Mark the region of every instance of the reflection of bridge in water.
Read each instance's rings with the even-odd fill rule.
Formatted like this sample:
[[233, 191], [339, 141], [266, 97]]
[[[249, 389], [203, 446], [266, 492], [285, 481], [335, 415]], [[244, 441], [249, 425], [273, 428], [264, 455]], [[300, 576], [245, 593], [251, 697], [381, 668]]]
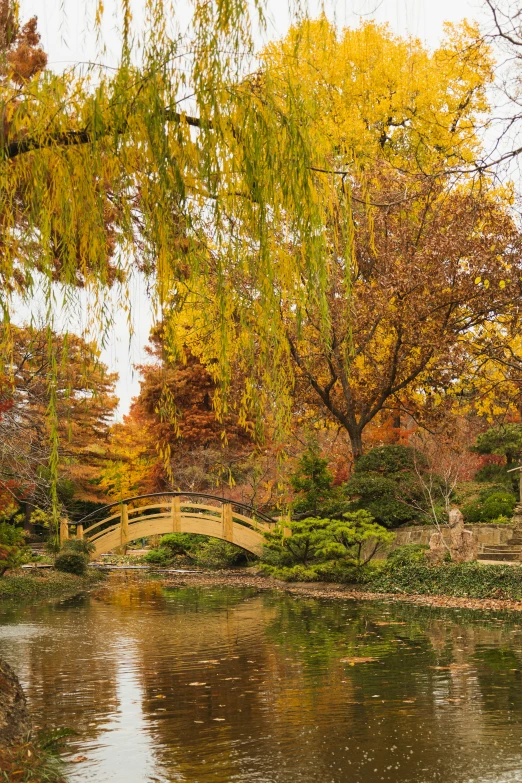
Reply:
[[[276, 521], [247, 505], [216, 496], [189, 492], [167, 492], [137, 496], [106, 506], [91, 513], [76, 523], [76, 537], [89, 540], [96, 547], [93, 557], [106, 553], [117, 547], [123, 546], [135, 540], [153, 535], [172, 533], [189, 533], [205, 535], [229, 542], [257, 555], [261, 554], [263, 542], [263, 532], [275, 529]], [[62, 541], [70, 536], [68, 526], [65, 521], [60, 528], [60, 537]], [[154, 502], [146, 503], [153, 498]]]

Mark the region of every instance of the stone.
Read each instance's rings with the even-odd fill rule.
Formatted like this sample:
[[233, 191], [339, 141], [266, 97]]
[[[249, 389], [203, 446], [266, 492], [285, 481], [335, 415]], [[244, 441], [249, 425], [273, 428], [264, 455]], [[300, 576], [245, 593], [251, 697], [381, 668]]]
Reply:
[[25, 695], [14, 671], [6, 662], [0, 659], [0, 747], [5, 747], [26, 742], [31, 737], [31, 725]]
[[448, 523], [450, 531], [450, 549], [451, 557], [454, 562], [469, 562], [477, 559], [477, 545], [471, 532], [465, 530], [463, 515], [457, 507], [450, 510]]
[[444, 544], [442, 535], [438, 532], [435, 532], [431, 534], [429, 542], [429, 552], [426, 553], [426, 560], [433, 564], [438, 564], [443, 560], [447, 551], [447, 547]]

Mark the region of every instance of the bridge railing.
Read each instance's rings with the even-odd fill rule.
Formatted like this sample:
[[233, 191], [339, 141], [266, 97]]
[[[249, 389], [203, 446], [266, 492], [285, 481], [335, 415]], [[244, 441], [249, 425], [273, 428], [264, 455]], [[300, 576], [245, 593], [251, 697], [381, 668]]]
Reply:
[[[253, 529], [260, 533], [272, 529], [278, 523], [274, 519], [243, 503], [229, 499], [204, 493], [184, 492], [164, 492], [137, 496], [113, 503], [96, 510], [75, 523], [77, 538], [85, 538], [94, 543], [110, 531], [120, 528], [122, 546], [133, 538], [131, 529], [134, 522], [149, 520], [170, 518], [169, 529], [173, 532], [181, 532], [181, 517], [197, 520], [198, 515], [221, 523], [224, 538], [230, 541], [234, 538], [232, 532], [234, 523]], [[68, 528], [65, 524], [61, 530], [61, 539], [68, 538]]]

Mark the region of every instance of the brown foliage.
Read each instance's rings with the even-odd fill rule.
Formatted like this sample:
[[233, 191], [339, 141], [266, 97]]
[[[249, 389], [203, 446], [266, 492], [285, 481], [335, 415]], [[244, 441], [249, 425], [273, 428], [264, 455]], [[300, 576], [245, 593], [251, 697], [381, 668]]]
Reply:
[[32, 18], [20, 28], [13, 10], [13, 0], [0, 0], [0, 51], [5, 59], [5, 64], [1, 68], [4, 76], [19, 85], [24, 84], [43, 70], [47, 64], [47, 56], [40, 45], [40, 36], [37, 30], [37, 17]]
[[[118, 402], [114, 394], [115, 376], [100, 361], [95, 346], [74, 335], [65, 336], [49, 333], [44, 329], [10, 327], [8, 335], [4, 334], [3, 339], [11, 340], [10, 365], [5, 367], [0, 382], [0, 396], [3, 406], [0, 422], [0, 488], [4, 498], [10, 497], [19, 501], [31, 499], [34, 504], [46, 505], [48, 485], [47, 473], [52, 449], [53, 429], [59, 437], [59, 474], [73, 481], [78, 495], [84, 499], [99, 500], [100, 493], [92, 482], [97, 476], [100, 463], [105, 459], [111, 420]], [[55, 412], [49, 412], [50, 389], [55, 395]]]
[[[347, 294], [344, 248], [332, 244], [328, 301], [331, 330], [327, 339], [321, 327], [320, 311], [313, 304], [307, 309], [305, 326], [298, 332], [289, 313], [288, 337], [299, 380], [311, 404], [321, 404], [329, 416], [348, 431], [356, 459], [362, 452], [362, 436], [366, 427], [385, 409], [391, 414], [401, 409], [423, 424], [445, 412], [446, 398], [457, 381], [475, 369], [478, 351], [486, 351], [488, 342], [487, 326], [493, 321], [516, 324], [520, 314], [521, 236], [502, 200], [479, 189], [447, 189], [432, 180], [402, 183], [412, 193], [408, 199], [394, 204], [393, 195], [401, 190], [401, 175], [382, 169], [373, 172], [371, 200], [391, 205], [369, 213], [363, 204], [354, 206], [354, 232], [355, 272]], [[474, 342], [469, 339], [472, 333], [481, 337]]]

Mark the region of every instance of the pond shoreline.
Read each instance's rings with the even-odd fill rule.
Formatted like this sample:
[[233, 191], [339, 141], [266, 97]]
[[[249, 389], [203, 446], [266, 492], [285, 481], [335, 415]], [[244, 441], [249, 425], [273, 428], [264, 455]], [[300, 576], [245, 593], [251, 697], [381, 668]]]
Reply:
[[179, 573], [160, 580], [167, 586], [199, 586], [203, 587], [222, 586], [232, 586], [284, 592], [303, 597], [324, 598], [334, 600], [378, 601], [406, 603], [446, 608], [462, 608], [486, 611], [499, 610], [522, 611], [522, 601], [504, 599], [455, 597], [442, 595], [432, 595], [385, 593], [370, 592], [353, 585], [344, 585], [336, 583], [289, 583], [259, 574], [246, 571], [224, 570], [220, 571], [205, 571], [198, 573]]
[[15, 599], [29, 599], [34, 601], [45, 600], [56, 597], [63, 598], [87, 591], [100, 585], [106, 579], [106, 574], [97, 570], [89, 570], [85, 575], [81, 576], [62, 572], [51, 569], [32, 571], [19, 569], [8, 573], [0, 578], [0, 602]]

